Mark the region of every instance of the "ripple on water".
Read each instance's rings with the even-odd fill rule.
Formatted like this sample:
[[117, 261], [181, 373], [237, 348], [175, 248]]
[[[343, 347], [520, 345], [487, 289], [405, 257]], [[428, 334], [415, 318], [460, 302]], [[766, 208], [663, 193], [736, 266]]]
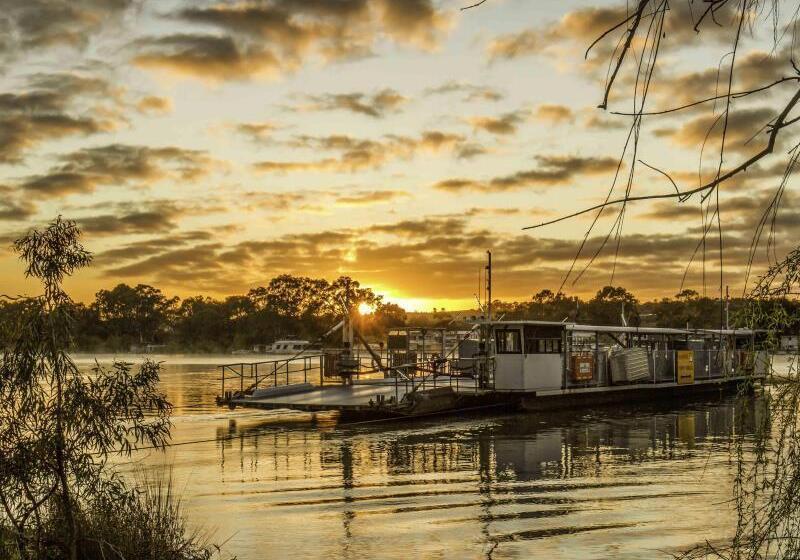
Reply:
[[243, 560], [262, 558], [486, 558], [651, 558], [727, 534], [735, 518], [724, 504], [730, 496], [733, 475], [728, 447], [735, 413], [747, 408], [752, 416], [759, 413], [759, 400], [733, 400], [685, 405], [527, 415], [477, 416], [421, 422], [340, 426], [331, 418], [278, 412], [217, 409], [211, 404], [219, 386], [214, 365], [194, 362], [182, 369], [167, 361], [162, 385], [176, 406], [173, 440], [180, 444], [162, 453], [149, 452], [120, 467], [126, 473], [138, 468], [170, 471], [193, 523], [214, 530], [218, 541], [229, 539], [225, 550]]

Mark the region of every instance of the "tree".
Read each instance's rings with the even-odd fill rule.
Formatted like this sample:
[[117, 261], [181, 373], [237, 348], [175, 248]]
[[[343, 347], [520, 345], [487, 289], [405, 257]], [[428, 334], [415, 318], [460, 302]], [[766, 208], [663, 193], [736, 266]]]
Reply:
[[390, 329], [407, 325], [407, 313], [403, 308], [394, 303], [382, 303], [377, 306], [376, 311], [367, 318], [361, 318], [366, 323], [365, 330], [368, 330], [372, 336], [383, 340], [385, 333]]
[[623, 312], [629, 325], [635, 326], [639, 324], [638, 301], [635, 296], [623, 287], [605, 286], [597, 292], [594, 298], [587, 303], [587, 317], [589, 322], [600, 325], [621, 325]]
[[[169, 436], [171, 406], [157, 388], [159, 365], [147, 361], [135, 372], [129, 364], [116, 362], [111, 368], [95, 367], [91, 377], [80, 372], [67, 353], [73, 339], [73, 303], [62, 287], [64, 277], [90, 264], [91, 256], [79, 243], [80, 232], [74, 223], [57, 218], [43, 231], [32, 231], [14, 243], [14, 248], [26, 265], [25, 275], [40, 280], [44, 295], [20, 301], [18, 317], [10, 327], [10, 345], [4, 350], [0, 367], [0, 504], [15, 536], [20, 557], [54, 557], [53, 543], [62, 557], [76, 560], [86, 543], [80, 521], [81, 512], [99, 502], [111, 500], [121, 504], [135, 498], [120, 480], [109, 472], [108, 461], [113, 453], [129, 454], [136, 445], [164, 446]], [[44, 538], [47, 526], [55, 531]]]
[[534, 302], [541, 305], [542, 304], [551, 302], [555, 298], [555, 294], [551, 290], [547, 289], [543, 289], [533, 296], [532, 299]]
[[379, 305], [375, 312], [375, 319], [385, 328], [404, 326], [407, 321], [407, 313], [402, 307], [394, 303], [387, 303]]
[[247, 298], [252, 301], [254, 308], [261, 311], [257, 324], [261, 326], [261, 332], [276, 337], [291, 335], [307, 335], [317, 332], [320, 328], [318, 319], [326, 308], [330, 286], [326, 280], [284, 274], [273, 278], [266, 288], [258, 288], [250, 291]]
[[232, 339], [231, 325], [228, 313], [223, 304], [211, 298], [202, 296], [195, 296], [183, 300], [177, 310], [174, 331], [175, 341], [180, 347], [197, 351], [217, 351], [229, 349]]
[[576, 321], [581, 302], [578, 297], [568, 297], [561, 291], [555, 293], [551, 290], [547, 289], [543, 289], [532, 297], [531, 309], [527, 316], [535, 319], [551, 321], [561, 321], [565, 320]]
[[326, 304], [325, 312], [331, 317], [342, 316], [345, 303], [349, 304], [350, 309], [356, 309], [360, 304], [365, 303], [370, 306], [376, 307], [382, 302], [382, 296], [378, 296], [369, 288], [362, 288], [359, 282], [348, 277], [344, 276], [338, 278], [332, 283], [327, 291]]
[[[747, 419], [742, 412], [736, 415], [737, 429], [732, 449], [736, 462], [733, 490], [733, 505], [737, 513], [737, 520], [731, 541], [700, 544], [684, 553], [683, 559], [800, 558], [800, 542], [798, 535], [800, 512], [797, 501], [800, 494], [800, 435], [797, 430], [800, 422], [800, 354], [788, 356], [788, 366], [770, 369], [768, 381], [772, 388], [762, 394], [761, 403], [768, 413], [754, 417], [755, 430], [747, 431], [738, 428]], [[777, 351], [780, 333], [795, 331], [800, 322], [795, 295], [800, 292], [800, 249], [794, 249], [783, 259], [773, 265], [758, 280], [738, 313], [737, 322], [743, 327], [763, 329], [765, 348]]]
[[142, 284], [132, 287], [125, 284], [120, 284], [111, 290], [101, 290], [96, 295], [94, 307], [99, 317], [111, 334], [127, 345], [134, 340], [140, 344], [155, 342], [165, 333], [178, 298], [166, 298], [160, 290], [151, 286]]
[[684, 289], [674, 296], [677, 300], [686, 302], [691, 301], [696, 301], [700, 297], [699, 293], [695, 290], [691, 289]]
[[253, 322], [254, 329], [261, 333], [270, 333], [274, 336], [302, 335], [314, 338], [325, 332], [334, 322], [344, 314], [346, 302], [353, 309], [363, 302], [376, 307], [381, 301], [381, 296], [376, 295], [371, 289], [361, 287], [359, 282], [347, 277], [341, 277], [330, 283], [324, 279], [316, 279], [285, 274], [273, 278], [267, 286], [251, 289], [247, 296], [257, 314]]

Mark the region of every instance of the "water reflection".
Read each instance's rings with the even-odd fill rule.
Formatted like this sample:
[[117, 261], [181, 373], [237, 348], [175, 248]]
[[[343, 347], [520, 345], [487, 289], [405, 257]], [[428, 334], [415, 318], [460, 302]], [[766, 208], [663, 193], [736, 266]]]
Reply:
[[175, 419], [174, 446], [165, 455], [154, 453], [136, 459], [154, 469], [170, 469], [184, 496], [192, 521], [215, 530], [220, 541], [230, 537], [226, 550], [243, 560], [272, 556], [288, 558], [534, 558], [630, 558], [657, 557], [730, 532], [736, 515], [726, 506], [735, 472], [728, 446], [734, 433], [751, 433], [764, 404], [755, 398], [629, 408], [540, 414], [443, 418], [414, 422], [338, 424], [336, 416], [216, 409], [194, 399], [213, 392], [214, 373], [171, 371], [164, 376], [165, 390], [184, 404]]

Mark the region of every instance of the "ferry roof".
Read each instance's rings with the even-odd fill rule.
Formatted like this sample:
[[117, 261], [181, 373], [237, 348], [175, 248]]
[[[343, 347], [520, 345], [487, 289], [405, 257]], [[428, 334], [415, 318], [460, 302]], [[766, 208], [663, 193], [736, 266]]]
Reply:
[[742, 328], [740, 329], [693, 329], [694, 332], [709, 334], [724, 335], [750, 335], [761, 332], [768, 332], [763, 329], [758, 329], [754, 330], [752, 329]]
[[750, 335], [757, 331], [750, 329], [685, 329], [654, 327], [619, 326], [603, 325], [587, 325], [569, 322], [564, 322], [533, 320], [495, 320], [490, 324], [499, 325], [512, 325], [521, 326], [528, 325], [559, 326], [569, 331], [590, 333], [599, 332], [647, 334], [690, 335]]
[[628, 333], [653, 334], [689, 335], [692, 332], [683, 329], [652, 327], [618, 326], [586, 325], [574, 324], [567, 324], [566, 329], [575, 332], [613, 332]]

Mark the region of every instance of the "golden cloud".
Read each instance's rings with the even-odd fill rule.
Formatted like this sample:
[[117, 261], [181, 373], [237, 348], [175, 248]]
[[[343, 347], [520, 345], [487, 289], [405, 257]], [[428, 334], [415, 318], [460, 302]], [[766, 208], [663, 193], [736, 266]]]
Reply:
[[205, 6], [190, 6], [175, 12], [170, 16], [180, 22], [215, 27], [222, 35], [195, 32], [142, 38], [132, 44], [135, 63], [146, 68], [157, 68], [210, 80], [239, 80], [258, 75], [277, 75], [293, 71], [313, 57], [326, 61], [358, 58], [370, 54], [373, 46], [383, 35], [397, 42], [427, 49], [435, 48], [449, 25], [450, 17], [436, 8], [431, 0], [406, 0], [401, 4], [393, 0], [345, 0], [333, 3], [292, 0], [266, 0], [262, 2], [234, 2]]
[[498, 192], [523, 189], [531, 187], [536, 188], [544, 188], [567, 183], [585, 175], [600, 175], [611, 172], [617, 168], [618, 160], [608, 157], [550, 156], [536, 156], [540, 167], [503, 176], [496, 177], [489, 180], [478, 180], [459, 178], [444, 180], [434, 184], [433, 188], [448, 192], [474, 191], [479, 192]]
[[366, 169], [377, 169], [389, 162], [399, 159], [403, 160], [410, 159], [422, 152], [449, 152], [458, 154], [459, 150], [466, 146], [464, 136], [438, 131], [425, 131], [417, 138], [403, 136], [389, 135], [380, 140], [360, 139], [344, 135], [335, 135], [322, 137], [308, 136], [298, 136], [291, 142], [292, 146], [322, 151], [336, 151], [341, 153], [338, 157], [330, 157], [303, 162], [299, 161], [282, 162], [272, 161], [263, 161], [252, 165], [256, 171], [269, 173], [318, 172], [350, 173]]
[[75, 193], [90, 193], [100, 186], [146, 186], [167, 177], [187, 181], [194, 180], [208, 172], [213, 162], [205, 152], [171, 147], [157, 148], [119, 144], [112, 144], [100, 147], [84, 149], [61, 156], [61, 164], [51, 168], [47, 173], [27, 177], [20, 182], [19, 186], [33, 196], [42, 197], [57, 197]]

